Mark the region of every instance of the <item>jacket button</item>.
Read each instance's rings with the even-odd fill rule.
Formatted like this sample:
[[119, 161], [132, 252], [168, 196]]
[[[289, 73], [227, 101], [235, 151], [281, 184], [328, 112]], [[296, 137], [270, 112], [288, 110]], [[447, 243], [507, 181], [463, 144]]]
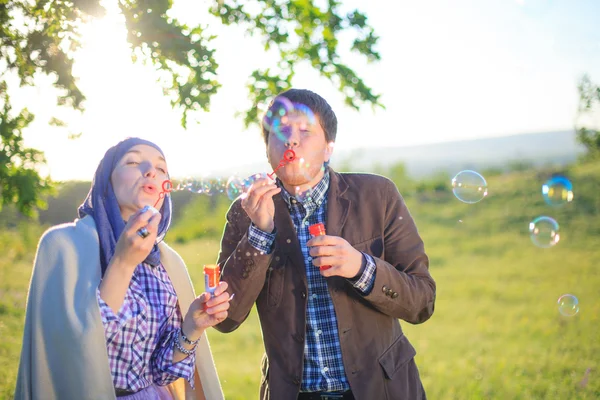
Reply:
[[396, 292], [395, 292], [390, 296], [394, 299], [398, 297], [398, 293]]
[[296, 385], [300, 385], [300, 380], [299, 376], [295, 375], [297, 376], [294, 376], [292, 382]]
[[382, 288], [382, 291], [385, 293], [389, 290], [387, 286], [384, 285]]
[[393, 291], [392, 289], [388, 289], [388, 291], [386, 293], [387, 296], [391, 296], [393, 292]]
[[250, 259], [248, 259], [244, 261], [244, 263], [246, 266], [250, 266], [254, 265], [254, 261]]
[[242, 275], [243, 278], [247, 278], [249, 275], [247, 271], [244, 271]]
[[301, 293], [301, 296], [304, 300], [306, 297], [306, 293], [304, 291]]

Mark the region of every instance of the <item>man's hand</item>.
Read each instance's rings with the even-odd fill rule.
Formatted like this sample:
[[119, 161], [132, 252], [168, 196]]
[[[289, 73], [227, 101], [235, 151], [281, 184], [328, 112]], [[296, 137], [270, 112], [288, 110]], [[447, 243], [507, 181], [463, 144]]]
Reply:
[[313, 260], [313, 264], [318, 267], [331, 265], [331, 268], [320, 270], [322, 276], [326, 277], [333, 276], [339, 276], [350, 279], [356, 277], [361, 268], [363, 258], [363, 254], [350, 245], [345, 239], [336, 236], [322, 235], [313, 238], [307, 242], [307, 246], [310, 248], [309, 253]]
[[274, 215], [275, 209], [273, 196], [282, 190], [275, 185], [275, 181], [266, 177], [258, 179], [254, 182], [241, 202], [242, 207], [256, 227], [265, 232], [270, 233], [274, 231]]

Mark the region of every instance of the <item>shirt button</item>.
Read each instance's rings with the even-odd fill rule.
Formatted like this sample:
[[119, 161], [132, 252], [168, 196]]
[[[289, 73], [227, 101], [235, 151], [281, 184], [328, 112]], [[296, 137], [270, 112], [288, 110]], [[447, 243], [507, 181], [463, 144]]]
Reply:
[[312, 297], [314, 299], [318, 298], [317, 297], [317, 294], [312, 294], [311, 298]]
[[310, 255], [307, 259], [308, 261], [312, 261], [312, 257]]
[[322, 334], [322, 331], [321, 330], [317, 330], [316, 335], [318, 336]]
[[292, 198], [291, 201], [294, 205], [295, 204], [298, 202], [296, 200]]
[[324, 374], [325, 373], [329, 370], [328, 367], [324, 367], [322, 370]]

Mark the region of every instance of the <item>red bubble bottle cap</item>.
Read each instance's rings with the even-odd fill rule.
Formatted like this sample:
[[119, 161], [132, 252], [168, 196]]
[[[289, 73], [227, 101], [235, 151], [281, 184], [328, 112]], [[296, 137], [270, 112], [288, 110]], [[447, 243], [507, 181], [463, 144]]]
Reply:
[[326, 234], [326, 232], [325, 227], [323, 223], [315, 223], [317, 224], [310, 225], [309, 228], [309, 233], [313, 236], [321, 236]]

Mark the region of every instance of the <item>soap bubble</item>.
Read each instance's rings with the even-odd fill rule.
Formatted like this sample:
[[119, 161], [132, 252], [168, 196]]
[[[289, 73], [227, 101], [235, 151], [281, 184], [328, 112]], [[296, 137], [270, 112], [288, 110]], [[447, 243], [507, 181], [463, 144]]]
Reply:
[[532, 221], [529, 225], [530, 236], [533, 243], [537, 246], [543, 248], [548, 248], [557, 244], [560, 240], [559, 231], [559, 225], [553, 218], [545, 216], [540, 216]]
[[559, 297], [558, 302], [558, 309], [561, 315], [569, 317], [576, 315], [579, 311], [579, 306], [577, 297], [570, 294], [566, 294]]
[[563, 176], [555, 176], [542, 185], [542, 194], [547, 204], [554, 206], [560, 206], [570, 202], [573, 200], [573, 186], [569, 179]]
[[465, 203], [472, 204], [479, 202], [488, 195], [487, 187], [487, 183], [483, 176], [474, 171], [469, 170], [465, 170], [458, 173], [451, 181], [454, 194], [456, 198]]

